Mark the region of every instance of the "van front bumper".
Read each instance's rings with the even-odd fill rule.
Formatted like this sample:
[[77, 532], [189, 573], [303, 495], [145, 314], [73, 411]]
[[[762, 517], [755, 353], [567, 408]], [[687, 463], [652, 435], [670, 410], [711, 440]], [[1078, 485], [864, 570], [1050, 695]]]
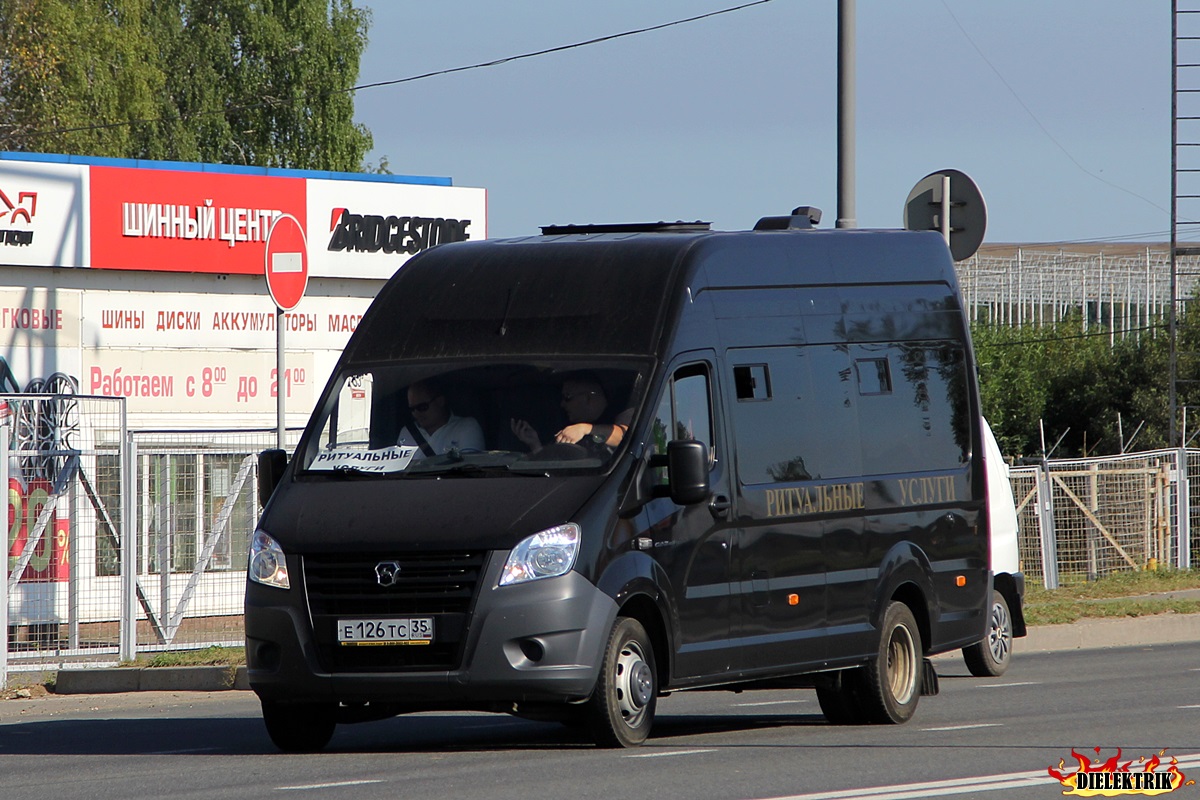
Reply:
[[503, 558], [493, 557], [484, 573], [472, 611], [467, 616], [457, 669], [418, 671], [408, 668], [383, 671], [334, 671], [324, 664], [301, 587], [282, 590], [251, 583], [247, 587], [245, 619], [249, 683], [262, 699], [277, 702], [324, 702], [393, 704], [408, 709], [506, 709], [513, 704], [570, 702], [587, 698], [595, 685], [607, 640], [618, 610], [615, 601], [577, 573], [505, 587], [496, 586]]

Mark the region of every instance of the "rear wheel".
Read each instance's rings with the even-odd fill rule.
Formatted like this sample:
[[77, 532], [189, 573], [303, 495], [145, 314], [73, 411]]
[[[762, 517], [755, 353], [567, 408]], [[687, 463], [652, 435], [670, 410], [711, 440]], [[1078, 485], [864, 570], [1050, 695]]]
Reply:
[[288, 753], [309, 753], [321, 751], [332, 738], [336, 725], [336, 706], [332, 704], [285, 704], [263, 700], [262, 705], [263, 719], [272, 742], [282, 751]]
[[881, 626], [881, 635], [878, 655], [866, 666], [866, 683], [865, 700], [870, 714], [875, 721], [883, 723], [902, 723], [912, 718], [920, 698], [923, 654], [920, 632], [910, 609], [901, 602], [892, 602], [885, 612]]
[[987, 639], [962, 649], [966, 665], [971, 674], [977, 677], [997, 677], [1005, 673], [1011, 661], [1013, 642], [1013, 623], [1009, 607], [1003, 595], [998, 591], [993, 591], [993, 600], [989, 618]]
[[653, 722], [658, 690], [654, 654], [650, 639], [641, 623], [632, 618], [619, 617], [613, 627], [602, 663], [599, 679], [586, 708], [589, 728], [597, 744], [604, 747], [632, 747], [640, 744], [647, 738]]

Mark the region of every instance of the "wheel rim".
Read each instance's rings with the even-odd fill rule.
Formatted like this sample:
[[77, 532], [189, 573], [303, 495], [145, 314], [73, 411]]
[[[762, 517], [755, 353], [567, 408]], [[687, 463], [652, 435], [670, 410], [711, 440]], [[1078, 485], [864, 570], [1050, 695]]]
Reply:
[[641, 645], [634, 641], [624, 644], [616, 660], [614, 686], [618, 706], [623, 720], [631, 727], [637, 727], [646, 715], [648, 706], [654, 695], [654, 681], [653, 672], [646, 660]]
[[1011, 620], [1007, 610], [1002, 603], [995, 603], [992, 608], [989, 634], [988, 639], [989, 650], [994, 661], [998, 663], [1006, 662], [1011, 652], [1012, 639], [1011, 628]]
[[914, 643], [909, 631], [904, 625], [899, 625], [892, 631], [889, 641], [887, 655], [888, 680], [892, 694], [898, 704], [903, 705], [911, 700], [916, 690], [917, 663]]

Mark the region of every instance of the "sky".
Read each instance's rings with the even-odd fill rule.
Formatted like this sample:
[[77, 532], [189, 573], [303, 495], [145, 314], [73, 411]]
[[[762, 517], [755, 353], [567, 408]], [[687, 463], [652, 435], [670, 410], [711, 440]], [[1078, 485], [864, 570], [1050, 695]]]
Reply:
[[[773, 0], [698, 21], [488, 67], [357, 91], [354, 118], [373, 133], [372, 163], [384, 158], [395, 174], [450, 177], [456, 185], [487, 189], [489, 238], [530, 235], [549, 224], [704, 220], [723, 230], [749, 229], [762, 216], [785, 214], [800, 204], [823, 209], [822, 228], [833, 227], [837, 214], [837, 0]], [[855, 214], [858, 227], [901, 227], [908, 192], [926, 175], [944, 169], [960, 169], [977, 183], [988, 206], [985, 243], [1169, 242], [1171, 194], [1171, 10], [1166, 0], [857, 0]], [[488, 0], [358, 0], [373, 16], [357, 85], [397, 80], [637, 30], [740, 5], [748, 0], [524, 0], [504, 4]], [[1200, 238], [1198, 227], [1180, 227], [1179, 239]]]

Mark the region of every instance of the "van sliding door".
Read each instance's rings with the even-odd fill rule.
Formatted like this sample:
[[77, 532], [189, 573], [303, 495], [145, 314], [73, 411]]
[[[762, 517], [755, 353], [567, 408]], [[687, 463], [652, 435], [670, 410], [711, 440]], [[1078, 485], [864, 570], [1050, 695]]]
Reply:
[[733, 570], [737, 596], [737, 629], [747, 666], [764, 670], [818, 665], [828, 657], [831, 636], [836, 639], [862, 606], [860, 581], [862, 493], [857, 420], [847, 374], [848, 362], [844, 348], [832, 346], [780, 346], [729, 350], [727, 357], [734, 381], [734, 397], [731, 407], [737, 466], [739, 522]]

